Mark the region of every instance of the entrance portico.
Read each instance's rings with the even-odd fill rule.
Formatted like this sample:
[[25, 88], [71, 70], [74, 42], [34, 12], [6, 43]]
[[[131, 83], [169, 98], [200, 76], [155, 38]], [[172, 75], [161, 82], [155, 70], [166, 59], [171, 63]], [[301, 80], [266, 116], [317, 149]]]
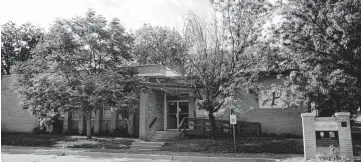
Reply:
[[179, 124], [184, 117], [188, 117], [193, 118], [195, 114], [194, 103], [194, 98], [190, 94], [190, 88], [172, 87], [166, 87], [166, 89], [161, 87], [154, 86], [150, 89], [141, 93], [140, 97], [139, 138], [139, 139], [144, 140], [150, 140], [150, 139], [156, 131], [161, 131], [174, 130], [178, 129]]

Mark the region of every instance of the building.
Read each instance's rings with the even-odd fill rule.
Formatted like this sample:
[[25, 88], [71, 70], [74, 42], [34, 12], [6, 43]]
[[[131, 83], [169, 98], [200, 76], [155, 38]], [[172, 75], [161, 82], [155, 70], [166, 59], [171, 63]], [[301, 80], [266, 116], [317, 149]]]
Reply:
[[[187, 84], [184, 79], [180, 78], [178, 74], [163, 66], [159, 65], [144, 65], [137, 66], [139, 74], [137, 75], [146, 77], [150, 80], [148, 92], [141, 93], [140, 98], [139, 110], [128, 120], [124, 120], [120, 118], [117, 112], [113, 112], [110, 108], [105, 108], [96, 112], [92, 116], [92, 127], [95, 134], [103, 132], [110, 132], [126, 128], [131, 135], [136, 135], [142, 140], [151, 140], [155, 133], [161, 131], [176, 131], [180, 123], [184, 117], [195, 118], [206, 118], [205, 111], [195, 109], [195, 99], [192, 95], [192, 90]], [[237, 105], [245, 111], [237, 113], [237, 121], [256, 122], [261, 123], [261, 132], [264, 134], [276, 134], [274, 135], [289, 134], [302, 136], [302, 121], [300, 115], [301, 111], [287, 108], [282, 108], [281, 102], [276, 100], [272, 100], [272, 105], [267, 103], [262, 102], [246, 92], [239, 92], [238, 96]], [[80, 113], [70, 112], [62, 115], [63, 131], [75, 129], [82, 132], [85, 128], [85, 117]], [[267, 76], [260, 81], [264, 84], [264, 88], [259, 99], [268, 98], [267, 91], [270, 87], [272, 83], [281, 84], [281, 81], [277, 80], [277, 76]], [[216, 115], [217, 119], [229, 120], [229, 110], [223, 112]], [[10, 110], [13, 107], [19, 107], [18, 104], [2, 104], [2, 109]], [[10, 124], [2, 121], [2, 128], [11, 128]], [[2, 97], [5, 95], [2, 92]], [[15, 103], [19, 101], [12, 101]]]

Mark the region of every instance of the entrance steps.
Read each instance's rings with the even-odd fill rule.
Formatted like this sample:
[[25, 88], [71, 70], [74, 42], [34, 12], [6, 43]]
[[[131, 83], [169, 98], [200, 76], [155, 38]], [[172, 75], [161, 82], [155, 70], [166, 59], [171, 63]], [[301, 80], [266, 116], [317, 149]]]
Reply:
[[178, 130], [168, 130], [166, 131], [156, 131], [152, 137], [151, 140], [152, 142], [156, 142], [173, 141], [178, 140]]
[[136, 150], [160, 150], [161, 148], [165, 143], [163, 142], [151, 142], [142, 141], [138, 142], [133, 142], [131, 146], [131, 149]]

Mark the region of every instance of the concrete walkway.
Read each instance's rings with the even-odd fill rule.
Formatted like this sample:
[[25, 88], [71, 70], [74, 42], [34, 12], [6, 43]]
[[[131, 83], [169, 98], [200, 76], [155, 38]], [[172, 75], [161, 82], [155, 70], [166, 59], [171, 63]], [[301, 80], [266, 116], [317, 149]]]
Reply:
[[144, 153], [140, 153], [136, 151], [124, 150], [117, 150], [117, 153], [113, 153], [102, 151], [82, 149], [60, 148], [38, 147], [30, 147], [8, 146], [2, 146], [2, 161], [14, 161], [20, 159], [25, 159], [22, 161], [39, 161], [43, 162], [52, 161], [64, 161], [68, 160], [77, 161], [75, 160], [91, 162], [95, 161], [100, 162], [119, 161], [133, 161], [140, 162], [159, 161], [180, 161], [215, 162], [270, 162], [281, 161], [277, 159], [261, 158], [228, 157], [219, 157], [221, 156], [213, 157], [197, 155], [186, 155], [183, 153], [174, 153], [168, 154], [164, 153], [158, 154]]

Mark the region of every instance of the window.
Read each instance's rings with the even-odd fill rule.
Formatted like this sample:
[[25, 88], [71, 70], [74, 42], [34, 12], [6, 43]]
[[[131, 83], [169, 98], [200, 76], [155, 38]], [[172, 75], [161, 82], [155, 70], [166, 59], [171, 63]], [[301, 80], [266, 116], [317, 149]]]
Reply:
[[286, 96], [286, 94], [285, 93], [280, 91], [281, 90], [276, 91], [270, 90], [261, 90], [259, 96], [259, 107], [262, 108], [286, 108], [286, 104], [284, 100]]
[[110, 107], [106, 107], [108, 108], [104, 108], [103, 111], [103, 119], [110, 119], [111, 117], [111, 111]]
[[72, 113], [71, 111], [71, 119], [74, 120], [78, 120], [78, 112], [77, 111], [73, 111]]

